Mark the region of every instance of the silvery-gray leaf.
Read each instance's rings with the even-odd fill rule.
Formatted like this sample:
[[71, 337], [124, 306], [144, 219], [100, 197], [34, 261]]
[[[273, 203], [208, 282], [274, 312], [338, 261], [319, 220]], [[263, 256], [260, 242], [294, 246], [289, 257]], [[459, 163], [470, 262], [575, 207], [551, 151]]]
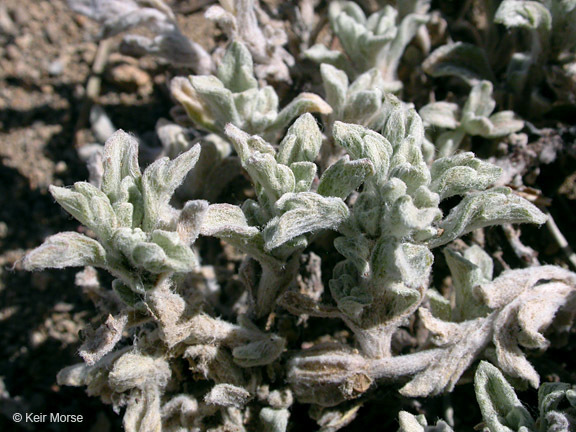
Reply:
[[[256, 106], [258, 102], [259, 96], [262, 91], [257, 88], [251, 88], [244, 91], [236, 93], [232, 93], [232, 98], [237, 111], [240, 118], [245, 120], [241, 126], [248, 130], [250, 128], [255, 128], [263, 126], [265, 127], [266, 125], [267, 114], [273, 114], [274, 118], [276, 116], [276, 112], [268, 113], [269, 112], [261, 113], [256, 113]], [[257, 114], [256, 118], [253, 117]]]
[[243, 367], [253, 367], [265, 365], [271, 363], [281, 355], [285, 348], [285, 340], [279, 336], [272, 335], [266, 339], [249, 343], [244, 345], [239, 346], [233, 349], [232, 353], [234, 358], [234, 362]]
[[142, 178], [142, 187], [145, 210], [143, 225], [144, 230], [148, 231], [158, 226], [164, 215], [160, 212], [165, 211], [173, 194], [176, 189], [184, 180], [189, 171], [193, 168], [199, 157], [201, 146], [196, 145], [173, 160], [166, 158], [162, 158], [149, 165], [144, 172]]
[[[422, 155], [416, 160], [406, 161], [406, 158], [397, 151], [392, 160], [392, 165], [393, 167], [390, 172], [391, 179], [400, 179], [406, 186], [406, 193], [416, 200], [416, 191], [423, 187], [427, 187], [431, 180], [430, 169], [420, 160]], [[438, 198], [433, 202], [432, 206], [437, 206], [438, 202]]]
[[111, 352], [122, 337], [124, 329], [128, 322], [128, 314], [122, 313], [115, 317], [109, 314], [106, 320], [97, 330], [93, 331], [79, 349], [79, 354], [86, 363], [88, 365], [92, 366], [110, 352]]
[[479, 117], [486, 117], [492, 113], [496, 105], [496, 103], [492, 97], [493, 89], [493, 84], [489, 81], [481, 81], [473, 86], [466, 102], [462, 110], [462, 113], [464, 118], [468, 115], [473, 115]]
[[64, 232], [48, 237], [42, 245], [27, 253], [22, 263], [25, 270], [37, 270], [47, 268], [58, 268], [88, 266], [103, 267], [106, 265], [106, 253], [103, 247], [96, 241], [84, 235], [72, 232]]
[[374, 164], [368, 159], [358, 159], [351, 162], [348, 155], [345, 156], [329, 167], [322, 175], [317, 191], [320, 195], [337, 197], [344, 199], [361, 185], [365, 179], [375, 173]]
[[493, 131], [485, 138], [496, 138], [506, 136], [512, 133], [517, 132], [524, 128], [524, 122], [517, 117], [514, 112], [510, 111], [501, 111], [489, 117], [489, 119], [493, 126]]
[[333, 127], [333, 133], [336, 143], [346, 149], [353, 159], [369, 159], [373, 164], [375, 173], [375, 177], [381, 180], [387, 176], [391, 158], [393, 153], [392, 146], [388, 140], [381, 135], [358, 125], [348, 124], [336, 121]]
[[214, 118], [217, 127], [221, 129], [228, 122], [238, 125], [242, 125], [242, 121], [239, 115], [233, 99], [233, 93], [228, 89], [224, 85], [219, 79], [213, 76], [190, 76], [190, 81], [196, 93], [201, 99], [203, 104], [208, 108], [210, 116]]
[[290, 165], [291, 163], [304, 161], [313, 162], [316, 158], [322, 144], [322, 134], [316, 121], [310, 113], [305, 113], [298, 118], [289, 128], [279, 146], [276, 158], [279, 163], [286, 165]]
[[335, 110], [345, 105], [349, 82], [346, 73], [329, 64], [322, 63], [320, 69], [327, 103]]
[[[393, 147], [397, 147], [407, 136], [412, 135], [407, 129], [408, 123], [408, 117], [411, 116], [413, 121], [415, 116], [417, 121], [421, 123], [420, 117], [415, 113], [409, 113], [409, 107], [397, 98], [391, 95], [386, 95], [385, 100], [382, 102], [386, 105], [387, 117], [381, 131], [382, 136], [383, 136], [389, 140]], [[422, 127], [421, 135], [423, 136], [424, 132]], [[419, 145], [418, 141], [415, 145]], [[415, 137], [420, 139], [420, 136]]]
[[376, 245], [372, 253], [370, 265], [375, 279], [400, 281], [404, 286], [409, 288], [413, 291], [421, 287], [426, 283], [430, 273], [433, 260], [433, 255], [426, 246], [408, 243], [394, 244], [382, 238]]
[[429, 303], [430, 311], [433, 316], [443, 321], [450, 321], [452, 318], [452, 308], [449, 300], [439, 293], [436, 289], [431, 288], [426, 291], [426, 297]]
[[269, 203], [274, 203], [285, 194], [294, 192], [296, 184], [295, 176], [292, 170], [287, 166], [277, 162], [273, 156], [267, 153], [254, 152], [246, 161], [244, 165], [254, 183], [263, 190]]
[[405, 411], [399, 411], [399, 419], [400, 427], [398, 432], [454, 432], [452, 428], [445, 422], [440, 419], [435, 426], [429, 426], [424, 415], [420, 415], [416, 416]]
[[255, 135], [252, 136], [240, 129], [231, 123], [228, 123], [225, 128], [225, 132], [227, 136], [231, 141], [243, 164], [255, 153], [269, 154], [273, 156], [277, 153], [276, 152], [273, 147], [260, 137]]
[[349, 96], [342, 115], [342, 120], [348, 123], [365, 123], [365, 120], [373, 116], [380, 108], [382, 104], [382, 91], [379, 89], [375, 89], [371, 90], [363, 90], [353, 93]]
[[540, 387], [538, 391], [539, 410], [540, 416], [539, 420], [543, 430], [550, 431], [556, 431], [571, 430], [575, 425], [575, 420], [573, 416], [573, 410], [569, 408], [564, 408], [561, 406], [567, 402], [574, 408], [573, 398], [574, 392], [574, 386], [564, 383], [543, 383]]
[[425, 106], [420, 109], [419, 113], [425, 123], [434, 126], [442, 128], [453, 129], [457, 128], [459, 125], [456, 115], [460, 109], [457, 104], [446, 102], [435, 102]]
[[77, 182], [74, 186], [74, 190], [55, 186], [50, 186], [49, 190], [57, 202], [69, 213], [80, 222], [97, 233], [98, 237], [107, 242], [118, 222], [114, 211], [107, 196], [97, 188], [89, 183], [85, 182]]
[[259, 414], [260, 420], [263, 424], [263, 432], [284, 432], [287, 430], [290, 414], [289, 410], [284, 408], [282, 409], [276, 409], [268, 407], [263, 407]]
[[277, 129], [282, 129], [292, 122], [296, 118], [306, 113], [317, 113], [327, 115], [332, 113], [332, 107], [325, 102], [321, 97], [315, 94], [305, 92], [300, 94], [279, 112], [277, 117], [272, 126]]
[[354, 208], [351, 215], [351, 224], [344, 223], [341, 228], [346, 235], [352, 235], [354, 236], [361, 232], [369, 235], [370, 236], [377, 236], [381, 235], [380, 229], [384, 210], [379, 204], [382, 202], [380, 196], [375, 193], [369, 192], [365, 192], [360, 194], [354, 205]]
[[356, 266], [359, 274], [363, 274], [369, 272], [368, 261], [370, 260], [371, 246], [371, 242], [363, 236], [359, 235], [355, 237], [350, 236], [346, 237], [339, 237], [334, 240], [334, 246], [336, 250]]
[[190, 79], [182, 77], [174, 77], [170, 83], [170, 91], [172, 96], [181, 104], [189, 118], [196, 124], [209, 131], [216, 132], [219, 130], [216, 126], [216, 121], [211, 112], [207, 103], [201, 98], [199, 96], [192, 84]]
[[244, 388], [225, 383], [217, 384], [208, 392], [204, 398], [205, 402], [210, 405], [216, 405], [224, 407], [231, 407], [240, 408], [244, 407], [251, 397], [250, 393]]
[[249, 238], [257, 235], [259, 231], [257, 227], [249, 226], [245, 216], [240, 207], [229, 204], [211, 204], [208, 208], [204, 218], [204, 222], [200, 231], [202, 235], [213, 236], [220, 238], [232, 238], [236, 237], [243, 238]]
[[[429, 17], [425, 15], [413, 14], [409, 14], [402, 19], [398, 28], [398, 32], [392, 42], [385, 56], [386, 61], [379, 60], [379, 63], [384, 71], [384, 75], [394, 79], [401, 58], [407, 46], [412, 40], [421, 26], [425, 24], [429, 21]], [[401, 89], [402, 84], [400, 83], [398, 90]]]
[[[492, 275], [492, 261], [488, 255], [478, 246], [474, 245], [466, 251], [465, 257], [447, 248], [443, 250], [452, 276], [455, 296], [455, 304], [451, 316], [452, 320], [458, 322], [473, 319], [486, 315], [490, 310], [474, 296], [473, 288], [477, 285], [491, 281]], [[476, 262], [466, 259], [476, 254]]]
[[555, 266], [548, 265], [525, 269], [509, 270], [501, 274], [498, 278], [491, 282], [475, 286], [474, 289], [474, 295], [489, 307], [493, 309], [504, 307], [526, 291], [530, 289], [542, 280], [548, 280], [561, 281], [567, 284], [576, 285], [575, 275], [571, 272], [565, 269]]
[[435, 206], [433, 207], [418, 208], [414, 203], [412, 197], [408, 195], [404, 195], [395, 201], [391, 206], [390, 212], [386, 215], [386, 219], [382, 223], [387, 225], [389, 230], [390, 235], [400, 238], [408, 235], [416, 230], [423, 230], [429, 227], [435, 221], [440, 219], [442, 215], [441, 210]]
[[539, 333], [544, 331], [551, 323], [558, 309], [564, 305], [573, 294], [575, 285], [562, 282], [551, 282], [534, 286], [505, 306], [499, 314], [494, 325], [495, 331], [493, 340], [495, 345], [498, 364], [508, 375], [526, 380], [534, 387], [538, 387], [540, 380], [538, 373], [526, 358], [518, 344], [525, 345], [529, 348], [535, 348], [542, 349], [548, 346], [546, 339]]
[[435, 77], [450, 76], [455, 76], [460, 78], [472, 85], [481, 80], [493, 80], [493, 75], [492, 70], [485, 53], [481, 48], [471, 44], [460, 42], [452, 44], [443, 45], [434, 51], [425, 61], [422, 66], [425, 72]]
[[136, 432], [144, 430], [161, 430], [162, 424], [160, 409], [160, 390], [156, 387], [147, 388], [140, 398], [132, 398], [128, 400], [126, 410], [123, 419], [123, 429], [127, 432]]
[[476, 398], [481, 410], [483, 419], [490, 432], [505, 432], [525, 430], [526, 431], [535, 430], [535, 426], [534, 421], [528, 411], [523, 405], [516, 395], [512, 387], [497, 368], [485, 361], [481, 361], [478, 367], [475, 375], [474, 384], [476, 394]]
[[437, 226], [444, 231], [439, 237], [430, 241], [428, 245], [432, 248], [440, 246], [478, 228], [506, 223], [531, 223], [542, 224], [546, 221], [546, 217], [537, 207], [515, 194], [509, 188], [496, 188], [485, 191], [469, 194], [463, 198], [461, 203], [452, 209], [447, 217]]
[[386, 82], [379, 69], [373, 68], [359, 75], [349, 86], [348, 90], [348, 94], [352, 94], [359, 91], [381, 89], [383, 94], [388, 91], [386, 87], [389, 83]]
[[309, 191], [316, 175], [317, 167], [314, 162], [297, 162], [290, 164], [290, 168], [294, 175], [295, 179], [295, 185], [294, 192], [304, 192]]
[[218, 77], [225, 87], [235, 93], [241, 92], [258, 87], [258, 82], [254, 76], [253, 63], [252, 57], [245, 45], [237, 42], [232, 42], [228, 48], [218, 68]]
[[111, 385], [116, 391], [120, 392], [136, 388], [143, 388], [148, 384], [153, 384], [162, 387], [166, 385], [172, 373], [169, 365], [167, 361], [160, 357], [153, 357], [138, 353], [135, 349], [124, 354], [115, 361], [109, 375], [109, 381]]
[[325, 229], [336, 229], [349, 215], [348, 207], [340, 198], [326, 197], [310, 192], [303, 192], [299, 193], [289, 193], [284, 195], [275, 203], [275, 207], [280, 216], [271, 220], [263, 231], [266, 249], [270, 250], [278, 247], [284, 243], [303, 234]]
[[54, 186], [50, 186], [49, 190], [56, 201], [69, 213], [76, 219], [83, 224], [87, 226], [92, 226], [92, 216], [88, 200], [84, 195], [66, 188]]
[[435, 143], [439, 157], [444, 157], [452, 155], [459, 148], [462, 141], [466, 134], [463, 128], [457, 128], [456, 130], [444, 132], [437, 139]]
[[330, 291], [337, 304], [338, 309], [348, 316], [355, 320], [359, 319], [365, 307], [366, 307], [373, 303], [374, 299], [366, 289], [358, 286], [358, 282], [349, 275], [343, 273], [340, 277], [330, 280]]
[[120, 53], [134, 57], [141, 57], [145, 55], [152, 55], [164, 59], [174, 66], [190, 68], [198, 74], [204, 75], [210, 73], [213, 68], [213, 63], [210, 54], [199, 44], [189, 39], [176, 28], [158, 35], [153, 38], [133, 34], [125, 35], [120, 45]]
[[170, 10], [163, 2], [159, 1], [151, 2], [151, 7], [145, 7], [141, 6], [139, 1], [130, 0], [126, 1], [114, 0], [98, 0], [94, 1], [80, 0], [68, 0], [69, 5], [73, 10], [99, 22], [103, 27], [101, 31], [102, 37], [107, 38], [145, 23], [149, 25], [155, 32], [169, 31], [175, 27], [174, 16]]
[[321, 44], [317, 44], [305, 51], [304, 55], [308, 58], [320, 64], [327, 64], [333, 66], [339, 70], [343, 70], [350, 74], [352, 69], [348, 61], [345, 56], [341, 51], [333, 50], [328, 49], [327, 47]]
[[441, 200], [456, 195], [460, 195], [473, 190], [483, 190], [496, 182], [502, 173], [502, 169], [496, 166], [478, 159], [471, 152], [467, 152], [448, 157], [445, 157], [435, 160], [430, 169], [432, 180], [429, 189], [439, 194]]
[[354, 2], [350, 1], [343, 1], [339, 0], [331, 3], [328, 11], [329, 17], [332, 21], [336, 18], [341, 14], [345, 14], [350, 16], [353, 20], [361, 24], [366, 24], [367, 19], [362, 9], [359, 5]]
[[512, 0], [504, 0], [499, 6], [494, 18], [495, 22], [505, 25], [507, 27], [517, 27], [531, 29], [537, 29], [543, 32], [549, 32], [552, 27], [552, 18], [549, 11], [542, 3], [535, 1], [526, 1], [520, 2]]
[[[154, 273], [159, 273], [165, 271], [185, 272], [190, 271], [198, 265], [196, 256], [190, 247], [181, 243], [179, 235], [175, 232], [156, 230], [150, 234], [150, 243], [144, 244], [135, 248], [133, 254], [134, 260], [144, 268]], [[156, 245], [161, 249], [155, 248]]]
[[209, 202], [202, 200], [196, 200], [194, 201], [188, 201], [180, 212], [177, 224], [177, 231], [183, 244], [188, 245], [192, 244], [196, 239], [200, 233], [201, 228], [204, 216], [209, 206]]
[[460, 377], [490, 341], [492, 320], [480, 318], [475, 320], [465, 322], [461, 324], [458, 333], [450, 337], [452, 345], [437, 353], [435, 358], [426, 369], [416, 374], [410, 382], [400, 389], [401, 395], [412, 397], [424, 397], [441, 393], [445, 391], [451, 391]]

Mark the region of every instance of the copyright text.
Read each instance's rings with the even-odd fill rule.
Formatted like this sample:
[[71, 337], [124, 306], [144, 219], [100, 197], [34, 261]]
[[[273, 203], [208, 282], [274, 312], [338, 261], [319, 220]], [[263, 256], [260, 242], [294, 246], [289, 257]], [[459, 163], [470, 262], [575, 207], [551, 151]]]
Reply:
[[23, 414], [19, 413], [14, 413], [12, 417], [13, 421], [18, 423], [22, 422], [29, 423], [79, 423], [83, 422], [83, 415], [76, 415], [56, 413], [52, 413], [46, 414], [42, 413], [38, 414], [34, 413], [27, 413]]

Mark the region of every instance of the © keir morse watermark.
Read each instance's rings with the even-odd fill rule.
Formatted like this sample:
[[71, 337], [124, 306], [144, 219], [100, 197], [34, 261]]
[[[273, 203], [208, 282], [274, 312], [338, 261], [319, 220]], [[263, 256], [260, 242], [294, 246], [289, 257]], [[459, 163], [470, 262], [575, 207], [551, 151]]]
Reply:
[[55, 413], [14, 413], [12, 417], [13, 421], [17, 423], [81, 423], [85, 420], [82, 415], [78, 415]]

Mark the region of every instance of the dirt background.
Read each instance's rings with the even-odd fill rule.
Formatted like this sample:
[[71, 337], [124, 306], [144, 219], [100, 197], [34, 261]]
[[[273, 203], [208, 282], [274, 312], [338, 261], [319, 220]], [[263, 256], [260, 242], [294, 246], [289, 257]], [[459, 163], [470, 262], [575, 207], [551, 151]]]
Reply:
[[[80, 343], [80, 330], [93, 320], [93, 305], [74, 284], [75, 271], [49, 271], [30, 274], [20, 270], [18, 262], [26, 251], [40, 244], [47, 236], [63, 231], [80, 229], [77, 223], [55, 204], [48, 192], [49, 184], [68, 185], [88, 177], [84, 163], [79, 158], [77, 149], [95, 141], [87, 120], [86, 85], [98, 47], [95, 37], [99, 29], [93, 22], [70, 11], [63, 0], [1, 0], [0, 5], [0, 431], [18, 430], [103, 432], [121, 430], [120, 417], [96, 398], [87, 397], [83, 388], [60, 388], [56, 382], [56, 374], [62, 367], [81, 361], [76, 352]], [[142, 136], [152, 132], [157, 118], [167, 117], [171, 104], [166, 84], [168, 73], [165, 66], [149, 58], [136, 60], [113, 53], [102, 76], [102, 86], [98, 102], [114, 121], [115, 126]], [[539, 166], [531, 181], [551, 200], [549, 210], [572, 245], [576, 243], [575, 188], [576, 166], [573, 155], [575, 133], [570, 124], [548, 119], [542, 124], [551, 128], [547, 140], [559, 140], [564, 149], [551, 164]], [[201, 2], [191, 1], [171, 2], [176, 12], [181, 12], [183, 32], [210, 50], [217, 32], [202, 18]], [[576, 380], [574, 364], [574, 336], [562, 349], [549, 351], [547, 355], [536, 360], [539, 370], [550, 373], [544, 379]], [[566, 258], [547, 230], [526, 228], [523, 240], [539, 251], [540, 262], [568, 266]], [[13, 413], [54, 413], [84, 415], [82, 425], [13, 423]], [[395, 421], [374, 402], [347, 430], [360, 430], [372, 424], [394, 425]], [[490, 241], [494, 250], [500, 248], [513, 267], [523, 263], [512, 255], [502, 231], [494, 230]], [[474, 400], [468, 388], [456, 392], [451, 398], [456, 401], [461, 397]], [[293, 418], [305, 417], [307, 408], [296, 404]], [[382, 390], [382, 400], [390, 398], [389, 390]], [[527, 392], [527, 400], [534, 400], [535, 394]], [[440, 407], [444, 402], [440, 397], [434, 403]], [[475, 410], [472, 417], [480, 418]]]

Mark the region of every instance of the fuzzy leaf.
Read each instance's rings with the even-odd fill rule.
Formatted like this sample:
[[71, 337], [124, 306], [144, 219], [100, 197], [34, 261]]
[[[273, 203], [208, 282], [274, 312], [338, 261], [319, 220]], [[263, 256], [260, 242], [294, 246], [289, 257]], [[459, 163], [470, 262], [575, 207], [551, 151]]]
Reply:
[[201, 146], [196, 145], [173, 160], [166, 158], [159, 159], [145, 169], [142, 179], [142, 185], [145, 213], [142, 227], [146, 231], [150, 231], [158, 225], [158, 222], [162, 220], [162, 216], [161, 212], [165, 211], [173, 194], [176, 189], [184, 180], [189, 171], [194, 167], [199, 157]]
[[[448, 344], [447, 348], [442, 349], [424, 370], [415, 375], [413, 379], [400, 390], [401, 395], [412, 397], [425, 397], [452, 390], [461, 376], [479, 354], [490, 341], [492, 320], [481, 318], [459, 324], [443, 322], [423, 313], [424, 309], [420, 309], [420, 317], [426, 320], [426, 327], [445, 334], [441, 338], [443, 342]], [[434, 323], [435, 327], [430, 324]]]
[[473, 319], [487, 315], [489, 309], [479, 301], [474, 295], [473, 289], [476, 286], [490, 281], [492, 277], [492, 260], [479, 246], [472, 246], [466, 252], [464, 256], [447, 248], [443, 250], [452, 276], [455, 296], [455, 304], [451, 318], [457, 322]]
[[345, 72], [342, 71], [331, 65], [323, 63], [320, 67], [323, 83], [323, 85], [326, 96], [327, 103], [335, 110], [339, 109], [345, 105], [348, 89], [349, 80]]
[[275, 151], [274, 148], [260, 137], [255, 135], [252, 136], [230, 123], [226, 125], [225, 132], [228, 137], [231, 141], [243, 165], [244, 165], [251, 156], [257, 152], [259, 153], [266, 154], [275, 155]]
[[[430, 273], [433, 261], [433, 256], [426, 246], [409, 243], [394, 243], [389, 241], [389, 239], [383, 238], [375, 245], [372, 253], [370, 265], [373, 275], [374, 280], [394, 281], [399, 282], [413, 291], [422, 287], [426, 282]], [[415, 293], [410, 292], [410, 297]]]
[[457, 128], [459, 125], [456, 115], [459, 109], [457, 104], [445, 102], [435, 102], [437, 103], [432, 103], [425, 106], [420, 109], [419, 113], [425, 123], [434, 126], [442, 128], [453, 129]]
[[432, 180], [430, 186], [430, 190], [439, 194], [441, 200], [456, 195], [460, 195], [473, 190], [483, 190], [496, 182], [501, 175], [502, 169], [494, 165], [475, 158], [473, 153], [467, 152], [453, 156], [437, 159], [432, 165], [430, 169]]
[[311, 93], [301, 93], [279, 112], [276, 119], [271, 127], [278, 129], [282, 129], [292, 122], [292, 120], [306, 113], [317, 113], [327, 115], [332, 113], [332, 108], [318, 95]]
[[440, 419], [435, 426], [429, 426], [423, 414], [416, 416], [405, 411], [400, 411], [399, 415], [399, 419], [400, 427], [398, 432], [454, 432], [452, 428], [445, 422]]
[[135, 138], [121, 130], [117, 130], [106, 142], [102, 157], [103, 167], [102, 190], [109, 198], [112, 204], [119, 200], [121, 193], [121, 182], [126, 177], [131, 177], [137, 181], [142, 177], [138, 163], [138, 144]]
[[291, 163], [304, 161], [313, 162], [316, 158], [322, 144], [322, 134], [316, 121], [310, 113], [306, 113], [298, 118], [288, 130], [284, 138], [279, 145], [278, 152], [276, 158], [279, 163], [286, 165], [290, 165]]
[[242, 125], [242, 121], [235, 106], [232, 92], [228, 89], [224, 87], [223, 83], [217, 78], [213, 76], [190, 76], [191, 83], [196, 93], [208, 110], [216, 125], [221, 129], [228, 122], [238, 125]]
[[23, 268], [29, 271], [50, 268], [59, 268], [89, 266], [104, 267], [106, 264], [106, 253], [103, 247], [95, 240], [81, 234], [70, 232], [65, 232], [51, 236], [40, 246], [29, 252], [25, 257], [23, 261]]
[[182, 106], [185, 109], [186, 113], [194, 123], [209, 131], [218, 131], [218, 127], [216, 125], [216, 120], [212, 114], [208, 105], [199, 95], [192, 84], [190, 79], [182, 77], [174, 77], [170, 84], [170, 90], [172, 95]]
[[323, 229], [334, 229], [349, 216], [349, 211], [346, 205], [340, 198], [326, 197], [310, 192], [284, 194], [276, 203], [275, 208], [282, 215], [270, 221], [263, 232], [266, 250], [271, 250], [301, 235]]
[[524, 199], [514, 194], [507, 188], [495, 188], [487, 191], [470, 194], [464, 197], [461, 203], [452, 209], [449, 214], [438, 226], [445, 231], [438, 237], [429, 242], [429, 247], [434, 248], [447, 243], [475, 229], [493, 225], [508, 223], [530, 223], [543, 224], [546, 220], [546, 216], [536, 207]]
[[333, 133], [336, 143], [346, 149], [353, 159], [369, 159], [372, 163], [374, 167], [375, 177], [379, 180], [383, 180], [387, 176], [393, 151], [392, 146], [388, 140], [381, 135], [377, 133], [358, 125], [348, 124], [336, 121], [333, 127]]
[[253, 227], [248, 225], [246, 218], [240, 207], [229, 204], [213, 204], [208, 207], [200, 233], [206, 236], [212, 236], [220, 238], [236, 238], [240, 239], [253, 237], [259, 233], [258, 227]]
[[252, 57], [246, 46], [239, 42], [233, 41], [228, 48], [218, 69], [218, 77], [225, 86], [234, 93], [239, 93], [249, 89], [258, 88], [258, 83], [254, 75], [253, 62]]
[[205, 214], [209, 207], [209, 202], [202, 200], [196, 200], [194, 201], [188, 201], [184, 206], [179, 215], [177, 226], [177, 231], [183, 244], [191, 245], [199, 235]]
[[348, 61], [345, 56], [341, 51], [335, 50], [331, 50], [322, 44], [316, 44], [312, 46], [312, 47], [305, 51], [304, 55], [315, 62], [321, 64], [326, 64], [334, 66], [338, 69], [343, 70], [347, 72], [351, 72], [351, 68]]
[[204, 398], [204, 401], [209, 405], [215, 405], [223, 407], [228, 407], [243, 408], [250, 399], [251, 397], [250, 393], [244, 388], [229, 384], [222, 383], [214, 386]]
[[266, 365], [271, 363], [281, 355], [285, 348], [285, 341], [283, 338], [273, 335], [266, 339], [259, 341], [251, 342], [245, 345], [242, 345], [233, 349], [234, 362], [243, 367], [253, 367]]
[[266, 195], [268, 202], [274, 203], [284, 195], [284, 194], [294, 192], [296, 184], [296, 180], [293, 172], [288, 166], [278, 163], [272, 155], [255, 152], [251, 157], [247, 159], [244, 165], [254, 183], [260, 187]]
[[179, 235], [174, 232], [159, 230], [154, 230], [150, 237], [150, 243], [144, 243], [136, 246], [132, 252], [132, 256], [136, 264], [144, 268], [153, 273], [161, 273], [166, 271], [185, 272], [190, 271], [197, 266], [197, 260], [193, 251], [188, 246], [181, 244]]
[[425, 24], [429, 21], [429, 17], [425, 15], [413, 14], [409, 14], [403, 18], [398, 28], [398, 32], [395, 38], [394, 38], [386, 55], [386, 61], [383, 66], [387, 68], [391, 68], [396, 69], [406, 47], [412, 40], [421, 26]]
[[558, 282], [551, 282], [538, 285], [528, 290], [502, 309], [494, 325], [495, 329], [494, 342], [498, 364], [508, 375], [526, 380], [535, 388], [539, 387], [540, 379], [538, 373], [526, 358], [519, 346], [520, 344], [528, 348], [543, 349], [550, 345], [541, 333], [547, 329], [550, 325], [558, 309], [563, 306], [574, 293], [574, 285]]
[[337, 197], [344, 199], [361, 185], [367, 177], [373, 175], [375, 171], [372, 162], [368, 159], [358, 159], [351, 162], [348, 154], [328, 168], [321, 176], [317, 191], [319, 195]]
[[282, 409], [275, 409], [268, 407], [263, 407], [259, 414], [260, 420], [263, 425], [263, 432], [285, 432], [288, 426], [290, 414], [289, 410], [284, 408]]
[[477, 401], [480, 407], [484, 421], [490, 432], [511, 432], [520, 431], [522, 427], [528, 428], [524, 430], [534, 430], [535, 424], [527, 409], [525, 408], [517, 397], [512, 387], [506, 380], [500, 371], [488, 362], [482, 361], [478, 367], [475, 375], [474, 384]]
[[316, 175], [317, 167], [315, 163], [311, 162], [295, 162], [290, 165], [290, 168], [294, 175], [295, 179], [295, 185], [294, 192], [305, 192], [309, 191]]
[[552, 27], [552, 18], [545, 6], [538, 2], [534, 1], [526, 1], [504, 0], [499, 7], [494, 18], [494, 22], [505, 25], [507, 28], [516, 27], [530, 29], [538, 29], [542, 31], [549, 32]]
[[111, 237], [114, 228], [116, 228], [118, 222], [114, 211], [107, 196], [97, 188], [89, 183], [85, 182], [77, 182], [74, 186], [74, 190], [54, 186], [50, 186], [49, 190], [57, 202], [81, 223], [94, 231], [101, 240], [106, 241]]
[[487, 117], [492, 113], [496, 105], [496, 104], [492, 96], [493, 90], [493, 84], [489, 81], [482, 81], [473, 86], [462, 111], [463, 117], [463, 121], [467, 120], [468, 115], [472, 118], [479, 117]]
[[514, 112], [510, 111], [501, 111], [489, 117], [489, 119], [492, 124], [492, 130], [489, 135], [485, 136], [487, 138], [496, 138], [506, 136], [512, 133], [517, 132], [524, 128], [524, 121], [519, 119]]
[[449, 45], [444, 45], [437, 49], [424, 61], [423, 66], [424, 71], [434, 77], [451, 76], [455, 76], [460, 78], [472, 85], [481, 80], [489, 80], [493, 79], [493, 74], [485, 53], [481, 48], [471, 44], [459, 42]]

